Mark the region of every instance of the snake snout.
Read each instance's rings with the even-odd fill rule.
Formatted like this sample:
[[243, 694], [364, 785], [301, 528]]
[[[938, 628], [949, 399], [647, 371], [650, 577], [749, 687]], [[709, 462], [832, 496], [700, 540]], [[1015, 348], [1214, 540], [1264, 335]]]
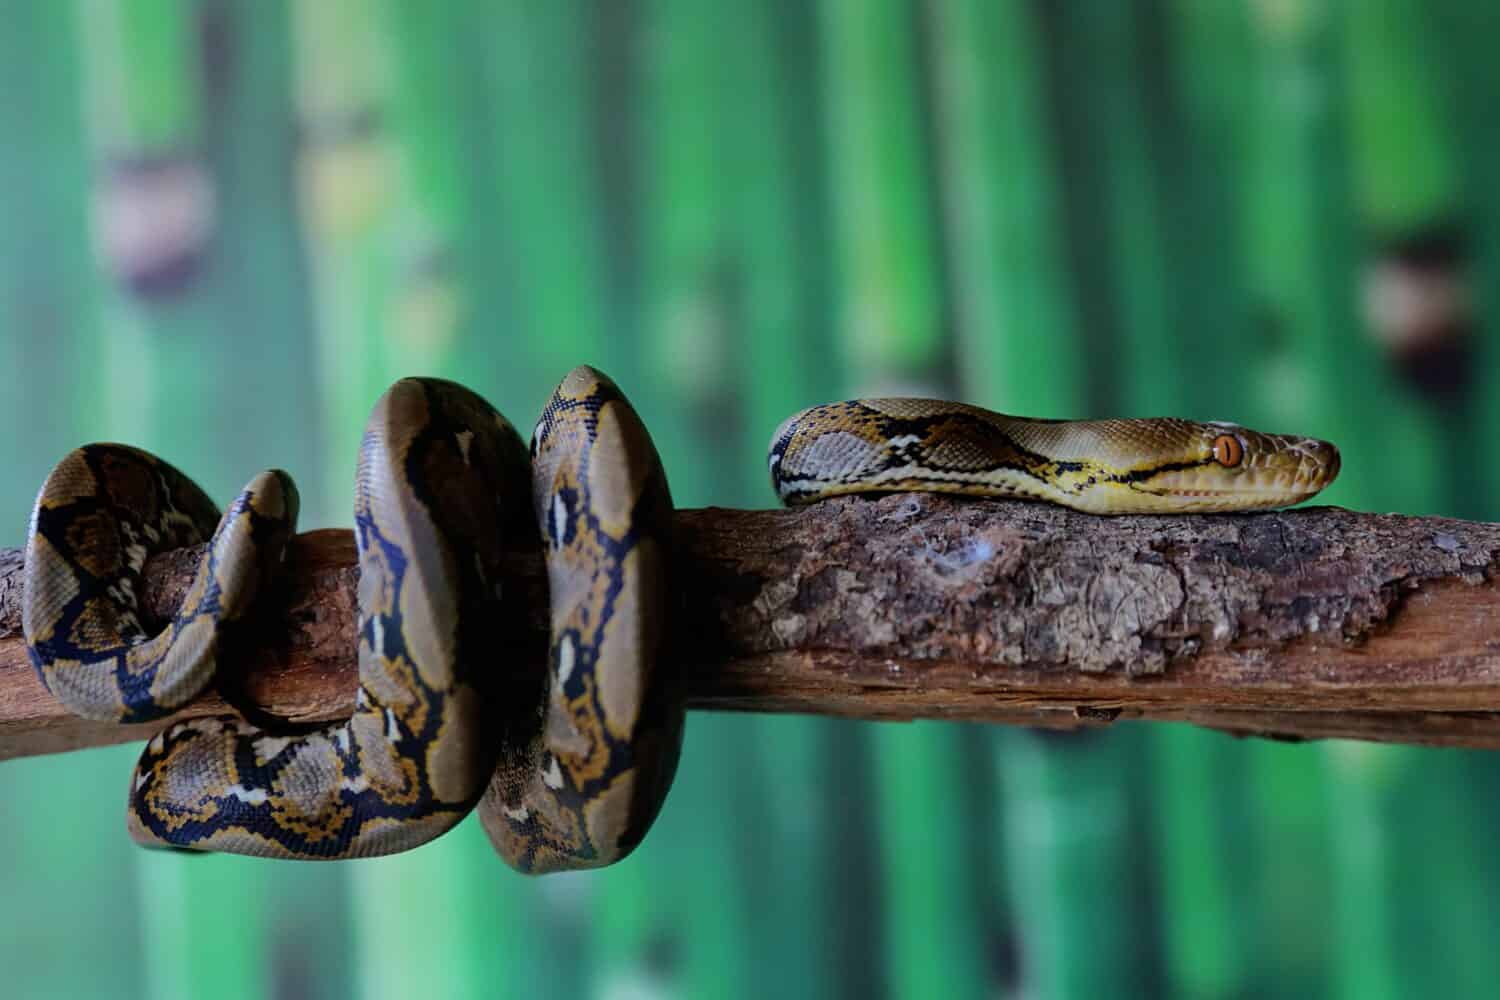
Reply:
[[1341, 455], [1336, 446], [1327, 441], [1311, 438], [1304, 438], [1295, 442], [1290, 448], [1299, 458], [1298, 479], [1314, 490], [1320, 490], [1332, 482], [1337, 476], [1341, 468]]
[[1316, 449], [1314, 453], [1317, 460], [1325, 470], [1325, 481], [1331, 482], [1337, 476], [1341, 469], [1341, 455], [1337, 447], [1329, 442], [1318, 440]]

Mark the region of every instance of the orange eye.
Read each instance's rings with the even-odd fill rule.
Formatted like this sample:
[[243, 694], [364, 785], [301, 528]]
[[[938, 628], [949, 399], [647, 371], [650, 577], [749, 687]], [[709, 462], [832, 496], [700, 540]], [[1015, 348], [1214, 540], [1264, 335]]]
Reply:
[[1243, 447], [1236, 435], [1224, 434], [1217, 437], [1214, 441], [1212, 449], [1214, 459], [1223, 467], [1232, 468], [1240, 464], [1243, 458]]

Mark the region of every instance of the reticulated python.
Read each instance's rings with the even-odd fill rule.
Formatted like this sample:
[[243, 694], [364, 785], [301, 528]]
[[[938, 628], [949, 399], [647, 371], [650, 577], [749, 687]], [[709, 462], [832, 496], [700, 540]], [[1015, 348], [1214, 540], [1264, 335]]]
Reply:
[[1261, 433], [1230, 423], [1200, 423], [1174, 418], [1065, 421], [1012, 417], [960, 403], [921, 399], [862, 399], [813, 407], [789, 417], [774, 433], [768, 458], [773, 484], [784, 503], [804, 503], [839, 494], [913, 490], [1040, 499], [1094, 514], [1224, 512], [1285, 506], [1308, 499], [1330, 484], [1340, 469], [1340, 456], [1334, 445], [1316, 439]]
[[[129, 829], [140, 843], [290, 858], [339, 859], [392, 853], [422, 844], [456, 824], [476, 803], [496, 851], [521, 871], [538, 872], [609, 865], [639, 844], [666, 796], [681, 745], [685, 711], [673, 669], [659, 656], [668, 619], [670, 496], [659, 458], [641, 421], [614, 383], [589, 367], [570, 372], [547, 404], [528, 452], [511, 425], [481, 398], [450, 381], [404, 378], [380, 398], [365, 429], [356, 481], [355, 532], [359, 558], [359, 689], [350, 719], [308, 732], [274, 734], [237, 719], [198, 719], [174, 724], [148, 742], [131, 779]], [[37, 499], [27, 540], [23, 626], [33, 662], [52, 694], [80, 716], [133, 723], [167, 716], [213, 681], [221, 630], [243, 617], [281, 559], [297, 515], [296, 487], [278, 470], [256, 476], [221, 517], [201, 490], [168, 463], [136, 449], [101, 443], [73, 451], [51, 472]], [[852, 492], [926, 490], [1042, 499], [1095, 513], [1243, 510], [1291, 504], [1313, 496], [1338, 474], [1338, 451], [1326, 442], [1173, 419], [1062, 422], [1013, 418], [953, 402], [869, 398], [815, 407], [791, 417], [773, 436], [769, 461], [774, 487], [788, 504]], [[501, 553], [506, 540], [542, 545], [552, 606], [549, 669], [542, 681], [524, 676], [521, 656], [503, 641]], [[153, 636], [140, 617], [141, 572], [150, 554], [211, 540], [175, 618]]]

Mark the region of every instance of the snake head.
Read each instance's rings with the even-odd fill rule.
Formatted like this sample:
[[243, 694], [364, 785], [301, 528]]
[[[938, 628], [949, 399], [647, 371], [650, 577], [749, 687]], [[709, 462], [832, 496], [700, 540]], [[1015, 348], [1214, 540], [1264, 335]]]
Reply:
[[1335, 445], [1320, 439], [1260, 432], [1229, 422], [1199, 423], [1167, 419], [1148, 421], [1118, 421], [1137, 433], [1157, 435], [1156, 450], [1164, 459], [1126, 471], [1119, 480], [1133, 491], [1155, 499], [1141, 503], [1143, 509], [1203, 512], [1281, 507], [1306, 501], [1330, 484], [1340, 472], [1341, 457]]

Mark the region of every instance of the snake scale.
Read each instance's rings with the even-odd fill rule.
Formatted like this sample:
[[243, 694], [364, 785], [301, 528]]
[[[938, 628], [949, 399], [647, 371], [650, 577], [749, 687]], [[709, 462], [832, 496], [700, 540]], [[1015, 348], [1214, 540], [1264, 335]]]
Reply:
[[[655, 821], [675, 772], [685, 725], [680, 679], [663, 652], [670, 609], [671, 497], [660, 459], [640, 418], [613, 381], [585, 365], [568, 374], [547, 403], [528, 448], [509, 422], [480, 397], [455, 382], [402, 378], [377, 401], [361, 442], [355, 492], [355, 536], [359, 557], [359, 687], [349, 720], [308, 730], [266, 731], [237, 718], [190, 719], [169, 726], [149, 741], [131, 778], [127, 822], [140, 844], [302, 859], [350, 859], [407, 850], [440, 835], [476, 807], [496, 851], [516, 869], [536, 873], [607, 865], [628, 855]], [[44, 482], [33, 511], [26, 545], [23, 628], [33, 663], [52, 694], [78, 715], [124, 723], [163, 719], [214, 681], [222, 635], [247, 617], [257, 595], [271, 585], [297, 518], [297, 491], [287, 474], [272, 469], [251, 480], [222, 515], [191, 480], [161, 459], [125, 445], [93, 444], [66, 455]], [[1052, 421], [1011, 417], [959, 403], [914, 399], [862, 399], [813, 407], [789, 418], [773, 435], [769, 462], [774, 488], [789, 505], [854, 492], [927, 490], [1040, 499], [1098, 514], [1243, 510], [1299, 503], [1327, 485], [1339, 471], [1339, 452], [1327, 442], [1176, 419]], [[551, 630], [548, 670], [528, 677], [522, 653], [507, 643], [501, 552], [516, 545], [541, 547], [547, 566]], [[152, 553], [209, 541], [175, 617], [154, 633], [140, 612], [141, 573]]]

